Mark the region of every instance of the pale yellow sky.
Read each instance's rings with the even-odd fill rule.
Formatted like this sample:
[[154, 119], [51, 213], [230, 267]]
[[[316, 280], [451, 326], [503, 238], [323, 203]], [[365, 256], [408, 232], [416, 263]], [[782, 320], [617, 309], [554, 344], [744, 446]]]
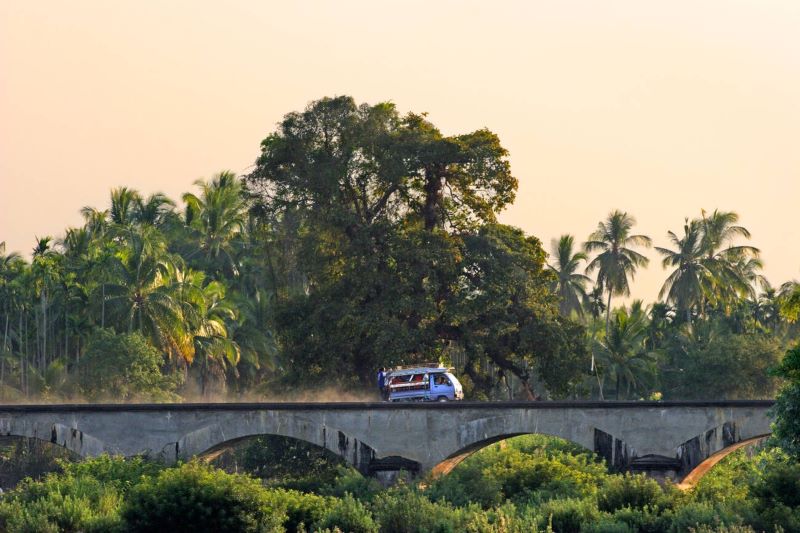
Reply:
[[[10, 249], [29, 253], [36, 235], [56, 235], [81, 221], [78, 211], [83, 205], [106, 206], [110, 188], [123, 184], [148, 193], [160, 190], [175, 198], [197, 179], [227, 168], [243, 173], [257, 156], [259, 142], [286, 112], [301, 109], [313, 98], [347, 93], [364, 102], [394, 101], [402, 111], [424, 111], [447, 134], [488, 127], [497, 133], [511, 153], [512, 167], [520, 182], [517, 202], [500, 219], [540, 237], [546, 245], [564, 231], [584, 239], [613, 207], [627, 210], [639, 219], [639, 230], [665, 246], [667, 229], [680, 230], [685, 216], [697, 216], [702, 208], [736, 210], [763, 252], [767, 276], [775, 284], [800, 276], [800, 15], [797, 0], [587, 1], [266, 2], [262, 1], [48, 1], [4, 0], [0, 5], [0, 237]], [[656, 262], [637, 277], [634, 296], [653, 300], [666, 274]]]

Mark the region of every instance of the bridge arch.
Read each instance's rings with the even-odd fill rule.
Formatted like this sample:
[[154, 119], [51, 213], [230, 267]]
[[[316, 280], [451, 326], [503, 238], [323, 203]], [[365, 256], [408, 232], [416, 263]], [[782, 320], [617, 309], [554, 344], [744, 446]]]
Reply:
[[80, 458], [87, 458], [97, 456], [109, 451], [101, 440], [79, 429], [56, 422], [46, 426], [39, 424], [24, 424], [17, 426], [4, 428], [0, 426], [0, 434], [5, 436], [31, 439], [52, 444], [65, 449]]
[[541, 432], [517, 432], [515, 433], [499, 434], [470, 444], [453, 453], [441, 461], [432, 468], [431, 473], [432, 477], [437, 477], [449, 474], [455, 467], [474, 454], [487, 447], [493, 444], [510, 439], [526, 435], [537, 435], [561, 439], [593, 453], [595, 452], [582, 444], [560, 435]]
[[711, 469], [730, 454], [743, 448], [756, 445], [762, 442], [770, 436], [770, 434], [765, 434], [743, 440], [728, 446], [714, 453], [701, 462], [690, 471], [676, 487], [682, 490], [688, 490], [696, 486], [701, 479], [710, 472]]
[[183, 435], [174, 445], [173, 457], [167, 459], [183, 460], [193, 457], [207, 457], [217, 455], [232, 445], [245, 439], [265, 435], [273, 435], [291, 438], [311, 444], [324, 449], [339, 457], [365, 475], [370, 472], [370, 464], [376, 457], [375, 450], [368, 444], [338, 429], [295, 414], [289, 415], [274, 413], [261, 413], [257, 416], [221, 420], [201, 427]]

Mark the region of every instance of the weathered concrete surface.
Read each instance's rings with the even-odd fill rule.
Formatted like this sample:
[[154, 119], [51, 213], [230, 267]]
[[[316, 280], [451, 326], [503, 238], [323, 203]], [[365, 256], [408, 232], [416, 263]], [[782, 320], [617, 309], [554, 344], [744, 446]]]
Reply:
[[614, 468], [675, 473], [671, 476], [678, 481], [708, 457], [739, 442], [770, 434], [770, 422], [766, 413], [772, 401], [723, 401], [719, 402], [537, 402], [487, 403], [461, 402], [426, 404], [355, 403], [66, 405], [0, 406], [0, 433], [41, 439], [59, 444], [87, 458], [104, 452], [129, 456], [141, 454], [173, 461], [211, 453], [238, 439], [261, 434], [273, 434], [297, 438], [329, 449], [364, 473], [400, 468], [445, 474], [468, 455], [490, 443], [521, 434], [538, 433], [561, 437], [601, 454]]

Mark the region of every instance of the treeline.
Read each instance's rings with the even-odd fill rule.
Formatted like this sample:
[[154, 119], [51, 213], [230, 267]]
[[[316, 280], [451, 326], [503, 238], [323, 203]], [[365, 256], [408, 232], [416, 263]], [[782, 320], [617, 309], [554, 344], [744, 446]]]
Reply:
[[108, 208], [83, 208], [84, 226], [68, 229], [62, 239], [38, 238], [30, 262], [4, 250], [0, 258], [0, 394], [5, 398], [175, 399], [196, 395], [284, 395], [300, 389], [370, 390], [376, 367], [438, 359], [458, 366], [469, 398], [613, 396], [617, 397], [772, 396], [776, 382], [764, 374], [797, 335], [797, 283], [772, 288], [761, 275], [758, 249], [736, 242], [750, 237], [733, 212], [714, 212], [685, 223], [683, 235], [669, 234], [671, 246], [657, 249], [671, 270], [658, 303], [612, 309], [612, 297], [627, 294], [635, 271], [648, 265], [638, 248], [650, 245], [650, 238], [633, 234], [634, 218], [613, 211], [579, 251], [573, 237], [563, 236], [550, 259], [538, 239], [496, 221], [497, 213], [514, 201], [517, 184], [498, 136], [485, 129], [462, 135], [445, 136], [421, 114], [400, 115], [392, 104], [358, 105], [348, 96], [313, 101], [304, 111], [288, 114], [264, 141], [252, 172], [240, 177], [227, 172], [197, 183], [198, 192], [183, 194], [180, 204], [160, 194], [148, 196], [124, 187], [113, 190]]

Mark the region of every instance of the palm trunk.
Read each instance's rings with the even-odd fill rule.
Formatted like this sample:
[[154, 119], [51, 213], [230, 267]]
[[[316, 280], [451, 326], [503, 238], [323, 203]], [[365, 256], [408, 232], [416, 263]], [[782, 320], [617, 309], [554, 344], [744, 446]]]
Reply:
[[105, 283], [100, 284], [102, 288], [101, 305], [101, 328], [104, 328], [105, 326]]
[[22, 346], [23, 332], [22, 326], [23, 324], [22, 316], [22, 312], [20, 312], [19, 317], [18, 340], [18, 351], [20, 359], [20, 389], [24, 394], [26, 393], [25, 384], [25, 370], [26, 372], [24, 354]]
[[42, 371], [47, 367], [47, 336], [48, 332], [47, 321], [47, 298], [45, 290], [43, 288], [40, 299], [41, 301], [42, 325], [42, 340], [41, 367]]
[[607, 303], [606, 318], [606, 340], [609, 336], [610, 326], [610, 315], [611, 307], [612, 289], [609, 287]]
[[9, 328], [9, 319], [8, 306], [6, 305], [5, 323], [3, 345], [3, 354], [2, 361], [0, 361], [0, 388], [4, 383], [5, 363], [5, 359], [7, 348], [7, 344]]

